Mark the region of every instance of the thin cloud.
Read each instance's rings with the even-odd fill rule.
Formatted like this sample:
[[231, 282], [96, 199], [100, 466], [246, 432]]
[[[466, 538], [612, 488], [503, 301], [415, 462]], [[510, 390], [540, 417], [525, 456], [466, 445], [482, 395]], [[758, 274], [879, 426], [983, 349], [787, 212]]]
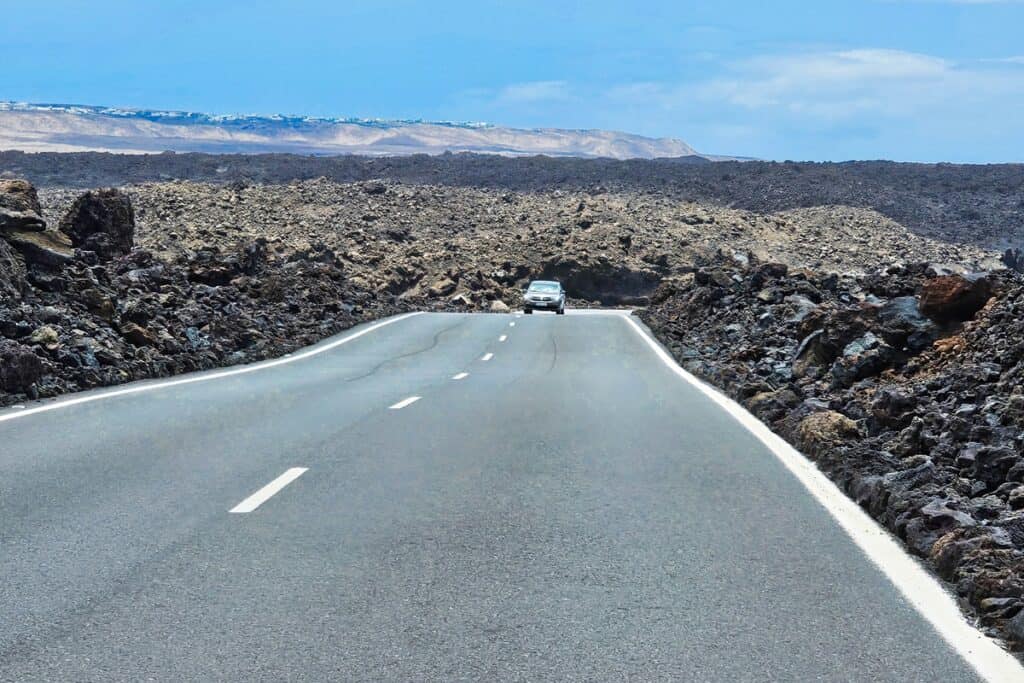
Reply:
[[979, 62], [962, 63], [918, 53], [884, 49], [857, 49], [759, 57], [739, 62], [729, 67], [727, 75], [695, 85], [689, 94], [705, 102], [718, 102], [749, 110], [783, 110], [799, 116], [830, 118], [853, 118], [869, 113], [885, 116], [916, 116], [939, 107], [961, 109], [985, 102], [994, 105], [1019, 105], [1024, 99], [1024, 75], [1016, 69], [1001, 69]]
[[[919, 154], [942, 158], [951, 156], [947, 145], [958, 144], [961, 150], [973, 150], [983, 143], [1018, 156], [1021, 148], [1014, 140], [1016, 123], [1024, 114], [1024, 58], [1012, 56], [995, 60], [957, 61], [925, 54], [888, 49], [864, 48], [848, 50], [823, 50], [765, 55], [723, 64], [716, 76], [693, 81], [624, 83], [605, 90], [597, 101], [608, 111], [624, 112], [661, 127], [672, 126], [697, 149], [720, 150], [751, 149], [746, 153], [765, 156], [766, 139], [774, 138], [774, 148], [786, 148], [802, 136], [824, 140], [836, 150], [827, 154], [847, 157], [886, 156], [894, 140], [928, 151]], [[967, 151], [958, 151], [956, 158], [972, 158]], [[991, 141], [1004, 138], [1008, 147]]]
[[846, 50], [811, 49], [712, 63], [705, 76], [671, 81], [639, 81], [605, 85], [558, 80], [517, 83], [495, 88], [462, 93], [462, 102], [474, 118], [518, 125], [550, 125], [554, 122], [580, 122], [586, 127], [622, 129], [658, 137], [676, 136], [705, 151], [768, 157], [793, 154], [795, 158], [870, 158], [891, 156], [896, 145], [918, 160], [1018, 158], [1024, 150], [1017, 141], [1016, 122], [1024, 118], [1024, 60], [1020, 54], [993, 59], [955, 60], [916, 52], [866, 47]]
[[698, 89], [701, 99], [721, 101], [747, 108], [785, 107], [797, 112], [812, 113], [816, 111], [831, 117], [844, 108], [855, 114], [870, 109], [889, 107], [894, 95], [909, 88], [914, 91], [941, 83], [950, 77], [951, 64], [940, 58], [901, 51], [877, 49], [860, 49], [818, 53], [760, 57], [740, 62], [732, 68], [733, 74], [704, 84]]
[[567, 82], [560, 80], [548, 80], [510, 84], [500, 89], [493, 97], [496, 103], [502, 105], [527, 104], [557, 100], [564, 100], [569, 98], [570, 94]]

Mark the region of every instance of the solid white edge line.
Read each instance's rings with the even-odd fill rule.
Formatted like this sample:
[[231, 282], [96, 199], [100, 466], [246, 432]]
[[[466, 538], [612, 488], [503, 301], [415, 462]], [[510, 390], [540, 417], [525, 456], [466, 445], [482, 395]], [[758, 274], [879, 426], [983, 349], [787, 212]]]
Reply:
[[485, 353], [481, 358], [480, 360], [485, 362], [490, 360], [493, 356], [495, 354], [491, 353]]
[[247, 513], [252, 512], [286, 486], [307, 471], [309, 468], [298, 467], [294, 467], [287, 470], [281, 475], [242, 501], [228, 512], [233, 513]]
[[680, 367], [665, 349], [630, 317], [622, 316], [664, 363], [677, 375], [704, 394], [728, 413], [763, 443], [829, 513], [852, 540], [883, 573], [922, 617], [931, 624], [947, 644], [985, 680], [991, 683], [999, 683], [1024, 680], [1024, 668], [1016, 658], [969, 623], [949, 592], [913, 558], [900, 545], [890, 534], [849, 498], [808, 459], [736, 402]]
[[411, 396], [394, 404], [389, 407], [390, 410], [399, 410], [412, 404], [419, 400], [420, 400], [421, 396]]
[[470, 374], [466, 372], [460, 372], [450, 378], [453, 380], [461, 380], [468, 376]]
[[383, 320], [355, 333], [327, 344], [285, 357], [244, 366], [181, 379], [149, 383], [81, 397], [66, 399], [14, 413], [0, 415], [0, 422], [67, 407], [114, 397], [145, 392], [182, 385], [210, 381], [227, 377], [249, 373], [294, 362], [318, 355], [342, 345], [380, 328], [423, 313], [416, 311]]
[[505, 342], [507, 339], [507, 335], [501, 335], [499, 338], [499, 342]]

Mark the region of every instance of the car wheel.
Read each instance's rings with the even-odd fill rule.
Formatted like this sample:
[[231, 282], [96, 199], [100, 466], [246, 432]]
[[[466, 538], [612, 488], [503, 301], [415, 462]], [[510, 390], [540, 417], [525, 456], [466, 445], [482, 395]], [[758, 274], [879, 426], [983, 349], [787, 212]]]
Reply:
[[561, 308], [557, 310], [557, 315], [564, 315], [565, 313], [565, 311], [564, 307]]
[[532, 309], [527, 308], [525, 309], [524, 310], [524, 314], [529, 315], [533, 313]]

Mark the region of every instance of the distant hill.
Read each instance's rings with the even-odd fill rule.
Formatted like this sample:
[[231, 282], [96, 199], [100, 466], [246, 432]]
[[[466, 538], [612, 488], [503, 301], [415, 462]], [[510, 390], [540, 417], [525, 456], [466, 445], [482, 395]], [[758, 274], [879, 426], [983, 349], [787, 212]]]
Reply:
[[310, 155], [362, 154], [375, 156], [454, 152], [581, 157], [602, 157], [618, 159], [680, 157], [695, 157], [712, 160], [725, 158], [700, 154], [683, 141], [671, 138], [652, 138], [614, 131], [554, 129], [517, 129], [481, 123], [430, 122], [415, 120], [342, 119], [284, 116], [213, 115], [189, 112], [140, 110], [74, 105], [0, 102], [0, 149], [41, 152], [103, 151], [125, 153], [149, 153], [166, 151], [220, 153], [290, 153]]

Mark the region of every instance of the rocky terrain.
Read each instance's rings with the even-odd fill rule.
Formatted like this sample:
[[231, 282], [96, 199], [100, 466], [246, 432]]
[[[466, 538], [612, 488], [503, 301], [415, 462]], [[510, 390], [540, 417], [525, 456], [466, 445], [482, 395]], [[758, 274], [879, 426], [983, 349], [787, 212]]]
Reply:
[[708, 204], [765, 213], [808, 207], [841, 205], [874, 210], [921, 236], [1000, 250], [1024, 247], [1024, 164], [974, 165], [861, 162], [836, 163], [710, 162], [694, 157], [625, 161], [534, 156], [515, 158], [473, 154], [420, 155], [377, 158], [351, 156], [313, 157], [282, 154], [250, 155], [167, 154], [129, 155], [87, 153], [63, 154], [0, 152], [0, 175], [25, 178], [40, 186], [65, 186], [85, 189], [175, 179], [224, 183], [239, 182], [277, 184], [323, 177], [344, 183], [382, 178], [407, 184], [457, 186], [523, 192], [573, 191], [594, 192], [605, 190], [659, 195], [676, 202]]
[[704, 261], [694, 273], [663, 283], [642, 316], [686, 369], [723, 389], [809, 457], [863, 507], [955, 586], [956, 593], [989, 631], [1019, 648], [1024, 646], [1024, 385], [1024, 276], [1011, 272], [965, 273], [923, 263], [884, 267], [862, 275], [846, 276], [757, 259], [747, 255], [720, 254]]
[[[765, 214], [676, 201], [665, 197], [627, 192], [526, 192], [381, 182], [347, 183], [319, 179], [278, 185], [165, 183], [125, 187], [136, 207], [139, 244], [162, 258], [209, 248], [234, 249], [252, 239], [265, 238], [271, 251], [294, 254], [321, 245], [336, 251], [350, 277], [371, 290], [420, 301], [440, 279], [449, 278], [459, 286], [444, 295], [463, 296], [472, 303], [514, 298], [530, 276], [561, 277], [578, 300], [608, 305], [641, 303], [663, 277], [690, 269], [696, 256], [725, 244], [737, 249], [754, 250], [768, 258], [843, 271], [869, 268], [880, 260], [927, 259], [982, 265], [995, 263], [993, 255], [980, 249], [922, 239], [872, 211], [842, 207], [821, 207]], [[46, 189], [42, 194], [50, 223], [58, 220], [78, 192]]]
[[0, 405], [89, 388], [278, 356], [367, 320], [402, 310], [402, 302], [375, 296], [347, 279], [337, 255], [321, 245], [284, 255], [273, 253], [264, 238], [252, 238], [225, 253], [215, 247], [158, 256], [136, 244], [135, 211], [130, 196], [118, 190], [100, 190], [79, 195], [48, 229], [34, 187], [22, 181], [0, 181]]
[[688, 370], [723, 388], [810, 457], [857, 501], [949, 580], [983, 626], [1018, 648], [1024, 645], [1024, 397], [1024, 276], [1013, 271], [1024, 262], [1019, 252], [1002, 254], [967, 243], [936, 241], [873, 208], [836, 203], [762, 210], [685, 199], [675, 192], [639, 190], [627, 184], [562, 183], [547, 189], [369, 179], [348, 182], [314, 178], [280, 183], [171, 181], [131, 183], [110, 190], [48, 185], [39, 191], [24, 179], [0, 180], [0, 406], [116, 383], [280, 356], [358, 323], [407, 309], [506, 311], [532, 277], [557, 278], [566, 284], [573, 305], [645, 306], [642, 317]]
[[724, 244], [738, 250], [754, 250], [762, 258], [846, 272], [872, 267], [879, 258], [927, 260], [992, 266], [994, 253], [920, 238], [870, 210], [824, 206], [767, 214], [674, 201], [663, 196], [623, 192], [525, 192], [370, 181], [348, 184], [320, 179], [276, 185], [169, 182], [86, 192], [55, 187], [39, 193], [23, 180], [2, 181], [3, 303], [0, 314], [6, 366], [0, 395], [2, 403], [279, 355], [370, 318], [412, 308], [486, 310], [517, 304], [521, 288], [533, 277], [558, 278], [567, 285], [575, 305], [642, 305], [664, 279], [691, 272], [695, 261]]

